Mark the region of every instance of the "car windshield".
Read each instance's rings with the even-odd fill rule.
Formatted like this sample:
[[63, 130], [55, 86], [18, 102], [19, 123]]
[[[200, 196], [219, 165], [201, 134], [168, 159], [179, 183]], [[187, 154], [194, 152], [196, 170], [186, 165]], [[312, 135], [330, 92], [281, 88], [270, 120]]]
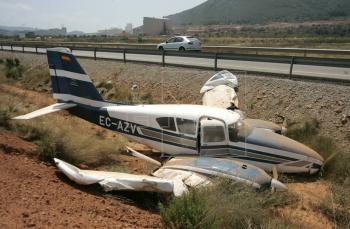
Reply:
[[243, 120], [238, 120], [238, 121], [232, 124], [228, 125], [229, 137], [229, 138], [231, 142], [244, 141], [247, 136], [251, 133], [252, 129], [252, 127]]

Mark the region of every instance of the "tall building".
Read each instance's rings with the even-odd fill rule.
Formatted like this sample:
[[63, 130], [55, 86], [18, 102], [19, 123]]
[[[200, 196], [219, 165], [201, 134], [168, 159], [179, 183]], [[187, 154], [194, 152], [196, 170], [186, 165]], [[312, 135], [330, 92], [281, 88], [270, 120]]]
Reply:
[[143, 33], [146, 35], [156, 36], [157, 35], [164, 35], [171, 34], [172, 32], [172, 27], [173, 27], [170, 19], [166, 18], [160, 18], [148, 17], [144, 17], [143, 22]]

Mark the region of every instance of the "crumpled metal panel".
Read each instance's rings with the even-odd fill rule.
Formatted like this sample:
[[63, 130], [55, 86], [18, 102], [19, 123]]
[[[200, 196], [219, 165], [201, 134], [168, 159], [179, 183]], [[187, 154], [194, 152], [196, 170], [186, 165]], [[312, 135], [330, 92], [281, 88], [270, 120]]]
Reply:
[[216, 107], [226, 109], [233, 106], [234, 105], [238, 108], [239, 106], [238, 97], [234, 89], [226, 85], [219, 85], [208, 91], [204, 93], [202, 100], [202, 104], [206, 106]]
[[244, 163], [235, 160], [219, 158], [205, 157], [177, 157], [168, 161], [162, 168], [165, 169], [181, 170], [194, 172], [203, 176], [210, 176], [223, 177], [246, 183], [258, 188], [266, 184], [270, 184], [272, 178], [263, 170], [257, 167]]
[[142, 191], [148, 191], [159, 192], [172, 193], [174, 188], [174, 184], [172, 180], [168, 180], [146, 175], [137, 175], [124, 173], [112, 172], [97, 171], [87, 170], [82, 170], [61, 160], [55, 158], [54, 160], [56, 164], [60, 171], [64, 173], [67, 177], [79, 184], [88, 185], [98, 183], [103, 187], [105, 191], [119, 190]]
[[211, 184], [211, 182], [208, 177], [191, 171], [179, 170], [161, 168], [157, 170], [151, 175], [161, 178], [174, 181], [174, 192], [173, 192], [175, 196], [179, 196], [188, 191], [187, 186], [192, 187], [196, 187], [203, 186]]

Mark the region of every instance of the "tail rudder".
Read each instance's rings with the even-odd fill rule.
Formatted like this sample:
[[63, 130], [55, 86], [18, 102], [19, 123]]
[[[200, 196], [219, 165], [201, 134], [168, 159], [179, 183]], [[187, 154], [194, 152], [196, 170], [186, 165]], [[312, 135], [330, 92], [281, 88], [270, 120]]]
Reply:
[[103, 99], [96, 88], [93, 84], [90, 78], [86, 73], [70, 50], [65, 48], [52, 48], [47, 50], [47, 54], [52, 84], [53, 96], [57, 100], [66, 102], [71, 101], [76, 102], [89, 100], [98, 101], [103, 101]]

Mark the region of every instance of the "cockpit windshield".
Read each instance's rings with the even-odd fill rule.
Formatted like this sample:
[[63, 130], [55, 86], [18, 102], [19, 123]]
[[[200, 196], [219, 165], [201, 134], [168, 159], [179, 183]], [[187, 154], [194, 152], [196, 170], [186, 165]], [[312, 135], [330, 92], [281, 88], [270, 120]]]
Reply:
[[247, 136], [251, 133], [252, 129], [252, 127], [247, 123], [243, 120], [242, 119], [232, 124], [228, 125], [229, 138], [231, 142], [244, 141]]

